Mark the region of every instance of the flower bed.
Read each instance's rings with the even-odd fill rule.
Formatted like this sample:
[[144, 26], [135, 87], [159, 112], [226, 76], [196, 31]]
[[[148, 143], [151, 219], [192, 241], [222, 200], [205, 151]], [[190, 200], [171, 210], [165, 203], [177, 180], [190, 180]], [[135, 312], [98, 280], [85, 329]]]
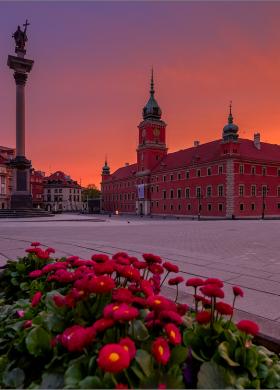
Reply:
[[[253, 344], [253, 337], [259, 332], [258, 325], [250, 321], [240, 321], [237, 325], [232, 322], [235, 300], [243, 297], [243, 291], [237, 286], [233, 287], [233, 305], [224, 302], [223, 284], [219, 279], [211, 278], [205, 280], [193, 278], [186, 281], [180, 276], [175, 276], [179, 271], [177, 266], [151, 254], [143, 254], [143, 261], [129, 256], [125, 253], [117, 253], [111, 258], [103, 254], [94, 254], [90, 260], [83, 260], [75, 256], [57, 259], [50, 258], [55, 251], [51, 248], [42, 250], [39, 243], [33, 243], [27, 250], [27, 256], [15, 261], [9, 261], [1, 275], [0, 309], [0, 384], [2, 388], [206, 388], [280, 388], [280, 357], [261, 346]], [[194, 289], [194, 309], [177, 302], [178, 286], [184, 282], [187, 290]], [[161, 295], [161, 288], [164, 282], [177, 287], [175, 302]]]

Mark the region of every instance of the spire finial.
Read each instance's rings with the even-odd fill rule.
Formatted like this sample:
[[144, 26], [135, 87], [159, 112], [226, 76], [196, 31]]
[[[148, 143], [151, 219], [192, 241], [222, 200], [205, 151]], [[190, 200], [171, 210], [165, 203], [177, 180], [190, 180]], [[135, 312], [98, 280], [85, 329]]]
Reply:
[[229, 107], [230, 111], [229, 112], [228, 123], [233, 123], [232, 108], [232, 100], [230, 100], [230, 104]]
[[151, 79], [150, 92], [151, 96], [153, 96], [155, 91], [154, 90], [154, 81], [153, 72], [153, 68], [152, 66], [151, 73]]

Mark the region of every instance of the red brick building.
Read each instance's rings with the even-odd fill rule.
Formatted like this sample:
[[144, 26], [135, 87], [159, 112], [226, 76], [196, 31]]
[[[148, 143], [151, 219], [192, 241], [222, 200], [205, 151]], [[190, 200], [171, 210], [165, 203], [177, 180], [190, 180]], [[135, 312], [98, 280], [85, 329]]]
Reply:
[[143, 110], [143, 119], [138, 126], [139, 132], [139, 142], [137, 150], [137, 163], [118, 168], [114, 173], [110, 174], [110, 169], [106, 161], [102, 171], [101, 189], [102, 193], [102, 208], [104, 212], [134, 213], [148, 215], [170, 215], [196, 217], [210, 217], [230, 218], [280, 216], [280, 145], [261, 142], [259, 133], [254, 134], [254, 139], [240, 139], [238, 135], [238, 126], [234, 123], [230, 105], [228, 123], [224, 126], [221, 138], [201, 145], [196, 140], [193, 147], [168, 154], [165, 140], [166, 132], [166, 124], [161, 118], [162, 112], [154, 96], [153, 75], [151, 82], [150, 98]]

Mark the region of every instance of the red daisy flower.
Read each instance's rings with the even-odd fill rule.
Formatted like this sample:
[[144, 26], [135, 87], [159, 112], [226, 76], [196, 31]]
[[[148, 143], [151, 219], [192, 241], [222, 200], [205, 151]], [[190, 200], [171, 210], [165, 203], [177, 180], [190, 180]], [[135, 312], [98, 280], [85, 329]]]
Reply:
[[206, 285], [201, 287], [200, 289], [203, 294], [207, 296], [212, 297], [224, 298], [224, 293], [222, 289], [215, 284], [208, 284]]
[[111, 303], [113, 304], [109, 304], [105, 306], [103, 310], [103, 314], [104, 318], [113, 318], [113, 315], [116, 310], [119, 309], [120, 305], [119, 303]]
[[91, 329], [89, 328], [85, 328], [79, 325], [75, 325], [73, 326], [68, 328], [62, 333], [61, 338], [60, 340], [62, 345], [70, 352], [82, 352], [85, 347], [91, 343], [93, 338]]
[[154, 294], [152, 286], [150, 282], [146, 280], [141, 280], [140, 285], [141, 288], [143, 292], [146, 296], [149, 296]]
[[134, 307], [128, 306], [127, 304], [123, 303], [121, 304], [120, 304], [118, 309], [116, 309], [113, 313], [113, 318], [118, 321], [130, 321], [134, 319], [139, 315], [139, 310]]
[[104, 371], [107, 372], [118, 373], [129, 367], [130, 361], [130, 356], [128, 351], [122, 346], [118, 344], [107, 344], [99, 350], [99, 355], [97, 361], [98, 366]]
[[136, 269], [128, 265], [129, 266], [124, 266], [120, 273], [121, 275], [122, 276], [126, 278], [131, 281], [139, 281], [141, 278], [140, 272]]
[[159, 275], [163, 273], [164, 272], [164, 268], [161, 265], [157, 263], [152, 263], [154, 264], [150, 264], [148, 268], [151, 273]]
[[191, 278], [187, 280], [186, 285], [186, 286], [197, 287], [204, 285], [204, 281], [200, 278]]
[[215, 307], [218, 312], [219, 313], [223, 315], [231, 315], [233, 314], [233, 310], [232, 306], [224, 302], [217, 302], [215, 306]]
[[94, 277], [90, 280], [88, 285], [91, 292], [98, 293], [108, 293], [112, 291], [115, 287], [115, 283], [113, 279], [111, 277], [107, 276], [97, 276], [99, 277]]
[[145, 269], [149, 266], [148, 265], [146, 262], [136, 261], [133, 263], [133, 267], [137, 269]]
[[41, 245], [41, 243], [39, 242], [32, 242], [31, 245], [32, 247], [36, 247]]
[[170, 350], [167, 342], [163, 337], [159, 337], [152, 343], [152, 347], [151, 351], [156, 361], [161, 364], [165, 365], [168, 363], [170, 356]]
[[178, 277], [172, 278], [168, 280], [168, 284], [171, 285], [177, 285], [183, 282], [184, 280], [185, 279], [179, 276]]
[[131, 291], [126, 288], [118, 288], [114, 290], [113, 291], [112, 296], [112, 300], [120, 302], [124, 302], [129, 303], [132, 301], [133, 297], [133, 295]]
[[169, 310], [172, 305], [171, 306], [171, 301], [170, 301], [164, 297], [159, 295], [152, 295], [147, 298], [147, 305], [153, 309], [153, 310], [160, 311], [165, 310]]
[[94, 333], [99, 333], [103, 332], [107, 329], [112, 327], [115, 323], [115, 322], [113, 319], [109, 318], [102, 318], [95, 321], [95, 322], [91, 327]]
[[244, 293], [242, 289], [238, 286], [233, 286], [233, 292], [235, 296], [239, 296], [243, 297], [244, 295]]
[[164, 330], [165, 328], [165, 331], [168, 336], [170, 343], [174, 344], [172, 345], [177, 345], [181, 344], [182, 338], [180, 331], [178, 327], [172, 323], [168, 323], [170, 324], [165, 325]]
[[208, 324], [211, 320], [211, 312], [207, 311], [201, 311], [196, 314], [196, 321], [200, 324]]
[[42, 295], [42, 292], [39, 291], [37, 292], [33, 295], [31, 303], [32, 307], [35, 307], [40, 303]]
[[182, 318], [178, 313], [171, 310], [164, 310], [160, 312], [159, 318], [163, 321], [170, 321], [174, 322], [179, 325], [182, 324]]
[[216, 278], [207, 278], [204, 282], [205, 285], [212, 284], [213, 284], [221, 288], [225, 285], [223, 283], [220, 279]]
[[177, 312], [180, 316], [184, 316], [189, 309], [189, 306], [186, 304], [177, 304]]
[[32, 271], [27, 275], [31, 278], [37, 278], [42, 276], [43, 274], [42, 270], [35, 270], [33, 271]]
[[165, 262], [164, 264], [163, 262], [163, 266], [168, 272], [172, 272], [177, 273], [179, 272], [179, 268], [178, 266], [174, 264], [169, 262]]
[[136, 350], [135, 343], [128, 337], [124, 338], [122, 338], [119, 342], [120, 345], [123, 346], [124, 349], [129, 352], [130, 357], [131, 361], [135, 356], [136, 354]]
[[104, 263], [94, 263], [94, 271], [97, 276], [104, 274], [109, 274], [111, 275], [115, 270], [115, 262], [110, 260], [109, 260]]
[[108, 261], [109, 260], [109, 256], [104, 254], [95, 254], [91, 256], [91, 259], [97, 263], [104, 263]]
[[150, 254], [147, 253], [142, 255], [144, 259], [147, 263], [162, 263], [162, 259], [158, 256], [151, 254]]
[[61, 295], [54, 295], [53, 298], [53, 300], [56, 306], [61, 307], [63, 307], [65, 304], [65, 297]]
[[116, 259], [120, 257], [123, 258], [127, 258], [129, 257], [127, 253], [125, 252], [117, 252], [117, 253], [113, 255], [113, 259]]
[[250, 334], [254, 336], [259, 333], [259, 327], [255, 322], [248, 320], [240, 320], [236, 325], [239, 330], [247, 334]]

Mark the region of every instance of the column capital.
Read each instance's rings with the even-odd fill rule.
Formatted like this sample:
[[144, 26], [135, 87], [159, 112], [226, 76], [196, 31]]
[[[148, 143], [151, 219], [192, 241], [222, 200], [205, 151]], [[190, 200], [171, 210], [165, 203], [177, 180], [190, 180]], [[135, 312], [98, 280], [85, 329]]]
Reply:
[[16, 72], [14, 74], [14, 78], [17, 86], [18, 85], [22, 85], [24, 86], [26, 84], [27, 78], [28, 77], [26, 73], [22, 73]]

